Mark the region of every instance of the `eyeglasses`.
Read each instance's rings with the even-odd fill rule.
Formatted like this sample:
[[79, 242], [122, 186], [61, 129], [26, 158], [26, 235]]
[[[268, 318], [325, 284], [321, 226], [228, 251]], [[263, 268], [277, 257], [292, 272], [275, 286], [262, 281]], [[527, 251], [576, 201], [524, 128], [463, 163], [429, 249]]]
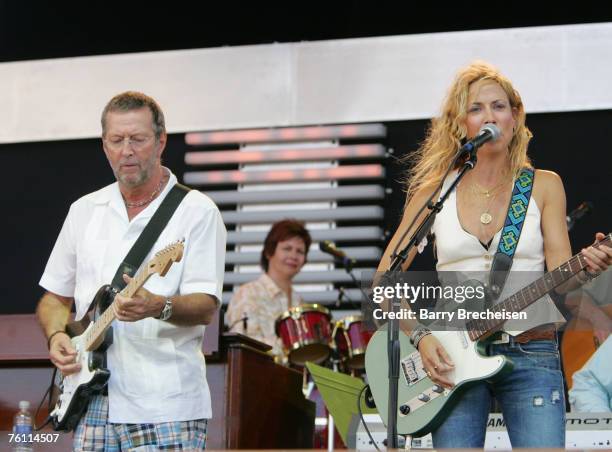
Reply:
[[125, 141], [134, 150], [139, 150], [145, 147], [154, 136], [150, 136], [134, 135], [136, 136], [122, 137], [112, 137], [109, 139], [103, 139], [107, 146], [109, 148], [114, 151], [119, 151], [123, 149]]

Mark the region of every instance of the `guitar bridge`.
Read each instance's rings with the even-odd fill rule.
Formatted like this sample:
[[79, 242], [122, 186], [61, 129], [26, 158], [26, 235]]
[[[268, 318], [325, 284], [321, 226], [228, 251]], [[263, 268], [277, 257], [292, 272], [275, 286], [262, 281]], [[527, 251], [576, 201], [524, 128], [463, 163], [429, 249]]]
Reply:
[[402, 371], [407, 385], [411, 386], [415, 384], [422, 379], [428, 377], [424, 369], [420, 353], [417, 350], [409, 355], [400, 362]]

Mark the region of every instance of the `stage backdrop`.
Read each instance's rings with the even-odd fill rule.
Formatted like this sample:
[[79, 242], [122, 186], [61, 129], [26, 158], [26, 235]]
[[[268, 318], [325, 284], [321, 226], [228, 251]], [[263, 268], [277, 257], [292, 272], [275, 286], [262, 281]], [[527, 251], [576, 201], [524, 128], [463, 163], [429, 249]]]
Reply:
[[[113, 176], [103, 154], [99, 139], [0, 144], [0, 161], [7, 182], [1, 196], [4, 213], [5, 244], [3, 250], [0, 314], [33, 312], [42, 291], [38, 282], [70, 204], [80, 196], [113, 181]], [[568, 211], [587, 199], [595, 204], [594, 213], [579, 221], [570, 235], [575, 253], [592, 241], [594, 231], [612, 232], [612, 198], [610, 186], [612, 179], [612, 153], [608, 148], [610, 141], [609, 129], [612, 122], [612, 109], [599, 111], [529, 114], [527, 122], [535, 136], [530, 146], [530, 154], [536, 167], [559, 172], [565, 183]], [[386, 122], [387, 132], [386, 144], [398, 158], [412, 151], [423, 138], [427, 124], [426, 120]], [[403, 187], [400, 182], [403, 172], [402, 164], [394, 159], [386, 159], [387, 185], [393, 191], [382, 204], [385, 208], [385, 229], [391, 234], [399, 222], [404, 201]], [[170, 139], [163, 161], [181, 178], [184, 171], [184, 135], [175, 133]], [[430, 249], [414, 263], [417, 268], [428, 269], [433, 264]]]

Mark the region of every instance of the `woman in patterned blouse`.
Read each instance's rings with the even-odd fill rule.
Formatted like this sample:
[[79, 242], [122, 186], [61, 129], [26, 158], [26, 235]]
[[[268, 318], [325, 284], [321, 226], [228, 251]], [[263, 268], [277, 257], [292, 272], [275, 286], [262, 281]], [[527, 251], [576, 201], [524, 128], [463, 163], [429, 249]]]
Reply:
[[[279, 357], [283, 354], [282, 343], [275, 333], [275, 321], [279, 316], [290, 308], [302, 304], [302, 298], [292, 289], [292, 280], [299, 272], [305, 263], [311, 243], [311, 236], [302, 223], [291, 219], [287, 219], [278, 222], [273, 225], [265, 240], [260, 262], [264, 272], [258, 279], [242, 285], [234, 295], [229, 303], [226, 316], [228, 325], [232, 325], [231, 331], [242, 333], [272, 346], [271, 352]], [[246, 318], [244, 322], [239, 321]]]

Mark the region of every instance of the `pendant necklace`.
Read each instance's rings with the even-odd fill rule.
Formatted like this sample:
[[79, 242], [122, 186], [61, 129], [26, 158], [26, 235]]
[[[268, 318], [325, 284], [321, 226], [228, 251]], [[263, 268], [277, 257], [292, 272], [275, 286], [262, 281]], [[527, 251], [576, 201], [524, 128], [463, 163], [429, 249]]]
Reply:
[[474, 181], [472, 183], [472, 188], [475, 193], [479, 195], [483, 195], [487, 198], [491, 198], [489, 203], [485, 210], [481, 213], [480, 218], [481, 224], [486, 225], [490, 224], [492, 222], [493, 218], [490, 212], [490, 209], [494, 201], [497, 196], [497, 190], [501, 187], [508, 182], [505, 180], [490, 189], [486, 189]]

